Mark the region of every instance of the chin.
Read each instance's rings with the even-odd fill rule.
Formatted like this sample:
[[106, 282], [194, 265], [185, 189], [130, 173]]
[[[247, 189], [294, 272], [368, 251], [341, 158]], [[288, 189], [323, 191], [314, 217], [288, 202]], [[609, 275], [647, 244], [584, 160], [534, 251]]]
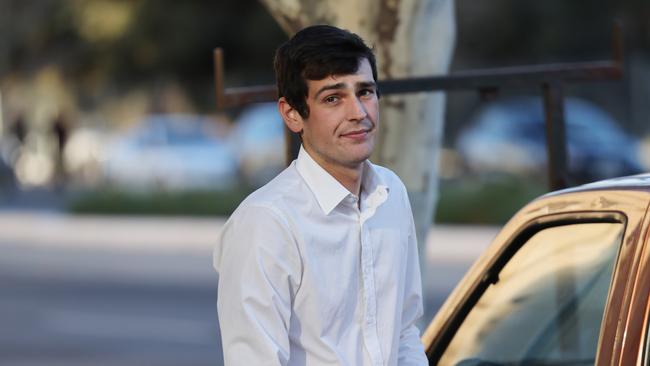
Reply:
[[359, 163], [361, 163], [370, 158], [372, 151], [372, 149], [368, 149], [368, 150], [356, 153], [357, 154], [353, 154], [353, 158], [354, 162]]

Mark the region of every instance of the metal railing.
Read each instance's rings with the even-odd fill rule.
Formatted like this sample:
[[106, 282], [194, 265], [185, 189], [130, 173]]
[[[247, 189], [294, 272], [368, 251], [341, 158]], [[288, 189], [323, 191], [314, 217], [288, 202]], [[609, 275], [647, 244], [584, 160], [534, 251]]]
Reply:
[[[423, 92], [442, 91], [476, 90], [484, 97], [496, 95], [500, 89], [536, 87], [540, 90], [544, 100], [544, 107], [548, 162], [548, 181], [551, 191], [567, 187], [567, 154], [564, 109], [564, 86], [568, 83], [622, 79], [623, 73], [623, 47], [621, 27], [616, 23], [613, 34], [613, 54], [611, 60], [522, 66], [493, 69], [473, 70], [451, 73], [446, 75], [383, 80], [378, 80], [378, 87], [383, 95], [393, 95]], [[275, 85], [266, 85], [242, 87], [224, 88], [224, 57], [222, 48], [215, 48], [214, 53], [214, 60], [217, 108], [223, 108], [241, 106], [251, 103], [277, 101], [277, 92]], [[287, 133], [287, 161], [293, 160], [297, 155], [300, 142], [297, 134]]]

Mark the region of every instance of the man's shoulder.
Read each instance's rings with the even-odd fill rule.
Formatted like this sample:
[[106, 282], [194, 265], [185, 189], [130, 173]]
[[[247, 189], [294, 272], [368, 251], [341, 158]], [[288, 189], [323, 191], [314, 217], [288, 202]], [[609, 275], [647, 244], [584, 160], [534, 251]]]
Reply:
[[234, 217], [243, 211], [254, 209], [266, 209], [278, 213], [293, 196], [297, 195], [300, 191], [301, 179], [294, 166], [292, 165], [285, 169], [268, 183], [254, 191], [243, 200], [233, 214]]
[[213, 265], [219, 273], [224, 263], [224, 258], [232, 258], [233, 253], [245, 253], [263, 249], [265, 254], [275, 258], [286, 256], [287, 251], [292, 248], [293, 237], [292, 228], [287, 213], [288, 201], [291, 201], [292, 193], [300, 191], [300, 182], [297, 175], [293, 173], [290, 166], [265, 185], [252, 193], [240, 203], [238, 207], [230, 216], [222, 228], [213, 256]]
[[255, 230], [263, 228], [266, 230], [277, 229], [284, 230], [288, 229], [287, 203], [296, 192], [300, 191], [299, 184], [300, 186], [299, 176], [295, 173], [295, 169], [289, 166], [269, 182], [256, 190], [246, 197], [229, 217], [223, 228], [222, 237], [227, 233], [238, 233], [235, 235], [240, 235], [245, 232], [250, 233]]

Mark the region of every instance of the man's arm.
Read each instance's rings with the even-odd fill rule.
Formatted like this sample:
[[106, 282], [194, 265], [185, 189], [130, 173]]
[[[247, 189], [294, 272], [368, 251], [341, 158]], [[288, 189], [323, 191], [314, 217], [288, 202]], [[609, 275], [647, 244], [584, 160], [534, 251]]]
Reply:
[[286, 365], [289, 358], [289, 335], [292, 297], [299, 285], [301, 269], [296, 246], [287, 226], [277, 214], [268, 208], [248, 207], [241, 212], [225, 227], [219, 244], [215, 250], [214, 265], [219, 273], [218, 302], [217, 301], [225, 365]]
[[416, 324], [423, 314], [422, 293], [422, 285], [419, 265], [417, 241], [415, 226], [413, 221], [411, 208], [404, 188], [404, 195], [406, 203], [408, 216], [410, 219], [410, 228], [408, 236], [407, 263], [402, 313], [402, 325], [400, 337], [400, 341], [398, 361], [399, 366], [428, 365], [423, 345], [420, 339], [420, 332]]

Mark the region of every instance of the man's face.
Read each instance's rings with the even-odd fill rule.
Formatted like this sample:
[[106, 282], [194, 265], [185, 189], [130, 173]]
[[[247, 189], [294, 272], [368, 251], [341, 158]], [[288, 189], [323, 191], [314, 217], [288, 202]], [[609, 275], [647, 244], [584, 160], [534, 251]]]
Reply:
[[306, 100], [309, 111], [309, 115], [306, 119], [302, 119], [302, 141], [305, 148], [320, 165], [330, 172], [342, 168], [358, 168], [370, 155], [373, 149], [379, 121], [376, 85], [369, 62], [365, 58], [360, 60], [357, 72], [353, 74], [328, 76], [324, 79], [315, 81], [311, 80], [307, 81], [308, 93]]

